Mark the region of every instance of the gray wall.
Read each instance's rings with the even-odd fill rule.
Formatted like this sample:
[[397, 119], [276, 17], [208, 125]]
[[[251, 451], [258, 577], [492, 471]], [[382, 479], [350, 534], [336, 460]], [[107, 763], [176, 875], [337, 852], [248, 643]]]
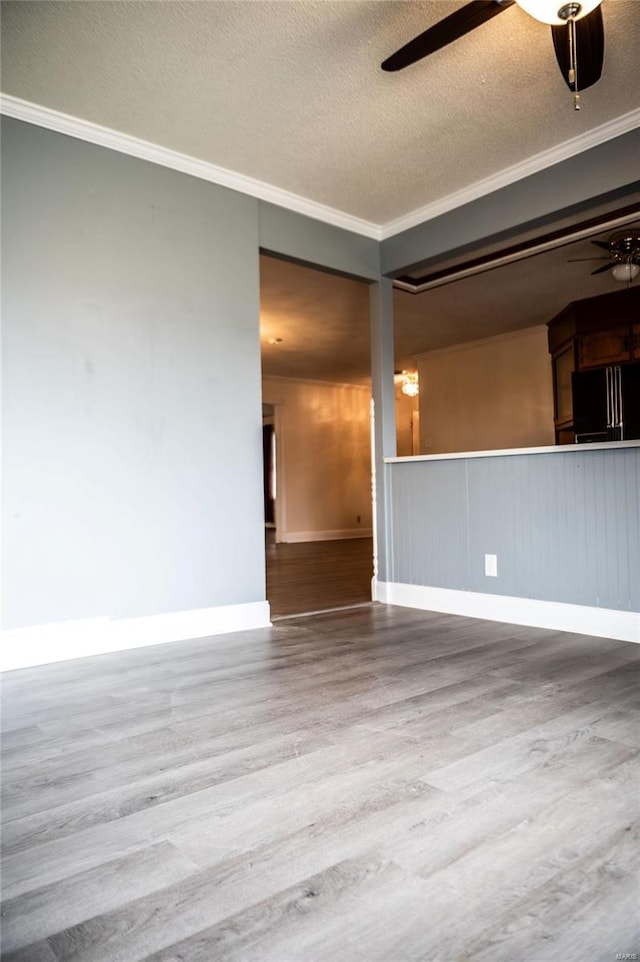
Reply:
[[262, 518], [258, 239], [258, 203], [253, 199], [136, 159], [5, 118], [2, 125], [4, 394], [4, 625], [10, 627], [94, 616], [127, 617], [262, 600], [265, 596]]
[[381, 269], [384, 274], [399, 273], [413, 265], [445, 253], [501, 236], [504, 245], [527, 226], [539, 223], [551, 226], [560, 216], [559, 212], [572, 210], [577, 213], [584, 204], [593, 205], [593, 199], [615, 194], [619, 207], [638, 202], [639, 182], [640, 130], [636, 129], [548, 168], [385, 240], [381, 243]]
[[[622, 610], [640, 611], [640, 447], [605, 451], [584, 449], [546, 454], [391, 463], [387, 465], [391, 490], [392, 565], [390, 581]], [[498, 578], [484, 576], [484, 553], [498, 554]]]
[[287, 209], [262, 201], [259, 204], [259, 226], [260, 246], [264, 251], [303, 263], [315, 265], [364, 280], [377, 280], [379, 276], [380, 246], [378, 241], [305, 216]]
[[259, 245], [277, 254], [371, 281], [378, 277], [379, 243], [194, 178], [8, 118], [2, 118], [3, 360], [4, 494], [3, 505], [3, 626], [7, 628], [99, 616], [130, 617], [265, 600], [259, 326]]
[[[377, 243], [169, 170], [6, 118], [3, 122], [3, 266], [4, 516], [3, 537], [5, 628], [94, 616], [129, 617], [265, 599], [262, 515], [258, 248], [373, 281], [377, 276]], [[386, 520], [392, 525], [389, 580], [636, 610], [639, 606], [638, 451], [396, 464], [385, 470], [393, 492]], [[492, 582], [481, 573], [484, 552], [498, 553], [500, 578]], [[430, 224], [419, 234], [443, 252], [444, 242]], [[394, 262], [406, 238], [385, 248]], [[587, 178], [582, 193], [596, 188]]]

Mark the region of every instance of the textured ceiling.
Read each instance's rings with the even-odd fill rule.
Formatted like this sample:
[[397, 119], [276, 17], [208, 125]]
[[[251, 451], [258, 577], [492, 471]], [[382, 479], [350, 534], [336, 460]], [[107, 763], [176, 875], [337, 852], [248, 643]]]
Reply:
[[[571, 301], [621, 290], [623, 286], [607, 272], [593, 277], [590, 272], [600, 266], [603, 253], [587, 239], [416, 295], [395, 290], [394, 296], [396, 369], [415, 369], [414, 354], [548, 322]], [[261, 321], [263, 373], [271, 375], [351, 382], [370, 376], [367, 285], [337, 277], [263, 256], [261, 260]], [[607, 241], [611, 230], [594, 236]], [[268, 340], [282, 337], [282, 343], [271, 345]], [[640, 219], [635, 228], [640, 233]]]
[[555, 61], [549, 28], [514, 7], [428, 59], [398, 74], [383, 74], [378, 64], [402, 44], [462, 4], [448, 0], [424, 2], [288, 2], [173, 2], [166, 0], [151, 2], [3, 2], [2, 88], [5, 93], [159, 144], [260, 180], [380, 225], [461, 189], [628, 112], [639, 106], [640, 1], [603, 0], [607, 50], [602, 80], [583, 94], [583, 110], [576, 113]]

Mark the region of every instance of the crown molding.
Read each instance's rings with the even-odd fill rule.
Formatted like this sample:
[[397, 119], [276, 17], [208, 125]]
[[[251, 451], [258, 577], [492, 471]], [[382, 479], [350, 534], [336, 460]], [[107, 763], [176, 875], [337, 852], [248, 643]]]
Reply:
[[[341, 388], [371, 391], [370, 383], [370, 378], [359, 379], [368, 382], [366, 383], [331, 381], [323, 380], [315, 378], [306, 378], [294, 377], [283, 375], [277, 375], [263, 374], [262, 378], [263, 382], [268, 381], [285, 382], [294, 385], [302, 385], [306, 386], [311, 385], [328, 387], [333, 388]], [[274, 403], [268, 401], [264, 403]]]
[[0, 113], [7, 116], [193, 176], [273, 204], [322, 222], [377, 240], [381, 239], [381, 226], [275, 186], [216, 165], [88, 121], [5, 94], [0, 94]]
[[262, 200], [311, 218], [379, 241], [389, 238], [590, 149], [640, 127], [640, 108], [629, 112], [460, 190], [381, 225], [360, 218], [269, 184], [216, 165], [82, 119], [5, 94], [0, 94], [0, 113], [42, 127], [172, 169]]
[[561, 143], [552, 148], [532, 156], [523, 161], [438, 200], [408, 213], [381, 226], [381, 238], [384, 240], [464, 205], [511, 184], [640, 127], [640, 108], [622, 115], [591, 130]]

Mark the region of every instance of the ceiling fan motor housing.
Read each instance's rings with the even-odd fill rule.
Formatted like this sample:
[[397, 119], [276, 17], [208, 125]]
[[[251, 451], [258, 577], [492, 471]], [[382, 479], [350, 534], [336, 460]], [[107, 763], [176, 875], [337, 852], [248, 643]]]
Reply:
[[627, 230], [618, 232], [612, 235], [609, 241], [611, 256], [616, 260], [620, 262], [628, 262], [640, 264], [640, 232], [630, 231]]
[[571, 19], [576, 19], [580, 13], [582, 8], [580, 3], [573, 2], [575, 3], [569, 3], [563, 6], [559, 9], [557, 14], [560, 19], [565, 21]]
[[562, 75], [573, 94], [575, 109], [580, 109], [578, 92], [596, 83], [601, 75], [604, 57], [604, 28], [600, 5], [603, 0], [472, 0], [411, 40], [384, 61], [381, 66], [384, 71], [392, 72], [401, 70], [435, 53], [488, 21], [517, 3], [527, 14], [544, 23], [551, 25], [553, 45]]
[[640, 272], [640, 231], [636, 228], [628, 227], [611, 235], [607, 241], [594, 240], [590, 243], [607, 252], [606, 264], [592, 271], [592, 275], [605, 273], [610, 270], [616, 280], [630, 282], [636, 278]]
[[554, 0], [515, 0], [530, 16], [540, 21], [552, 25], [559, 25], [571, 20], [579, 20], [589, 15], [600, 4], [602, 0]]

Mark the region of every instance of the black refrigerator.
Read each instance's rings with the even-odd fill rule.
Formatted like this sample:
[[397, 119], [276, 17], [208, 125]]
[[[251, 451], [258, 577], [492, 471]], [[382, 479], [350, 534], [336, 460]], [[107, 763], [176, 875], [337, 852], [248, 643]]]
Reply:
[[640, 439], [640, 362], [576, 372], [572, 373], [573, 420], [576, 443]]

